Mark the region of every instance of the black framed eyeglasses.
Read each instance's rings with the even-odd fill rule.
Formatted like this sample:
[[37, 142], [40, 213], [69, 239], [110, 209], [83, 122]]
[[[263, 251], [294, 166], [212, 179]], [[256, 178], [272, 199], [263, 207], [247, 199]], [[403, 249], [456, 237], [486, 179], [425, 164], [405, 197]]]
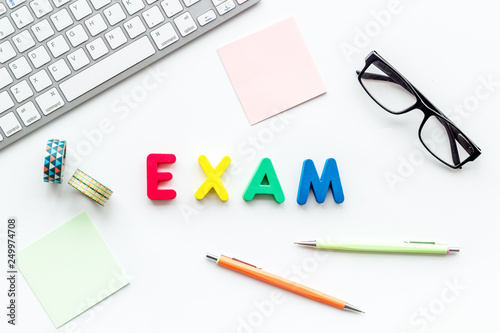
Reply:
[[431, 154], [447, 166], [458, 170], [466, 163], [474, 160], [481, 154], [481, 150], [447, 117], [423, 95], [402, 75], [376, 52], [372, 51], [367, 57], [365, 65], [361, 71], [357, 71], [359, 83], [373, 100], [388, 112], [399, 115], [417, 109], [424, 113], [424, 117], [418, 132], [420, 141]]

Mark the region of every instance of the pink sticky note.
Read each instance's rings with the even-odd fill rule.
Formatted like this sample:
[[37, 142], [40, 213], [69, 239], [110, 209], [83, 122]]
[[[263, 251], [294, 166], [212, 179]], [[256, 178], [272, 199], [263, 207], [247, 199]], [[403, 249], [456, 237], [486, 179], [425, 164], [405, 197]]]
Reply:
[[218, 52], [249, 121], [252, 125], [325, 93], [326, 89], [309, 52], [294, 18], [288, 18], [269, 27], [220, 48]]

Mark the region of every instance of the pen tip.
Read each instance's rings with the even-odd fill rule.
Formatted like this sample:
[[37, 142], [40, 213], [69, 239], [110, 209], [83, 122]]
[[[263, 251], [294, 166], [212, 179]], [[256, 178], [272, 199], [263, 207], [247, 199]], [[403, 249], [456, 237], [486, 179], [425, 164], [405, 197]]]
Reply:
[[346, 310], [350, 310], [351, 311], [365, 314], [365, 312], [348, 303], [345, 303], [344, 309]]
[[316, 247], [316, 241], [301, 241], [299, 242], [294, 242], [294, 244], [299, 245], [312, 247]]

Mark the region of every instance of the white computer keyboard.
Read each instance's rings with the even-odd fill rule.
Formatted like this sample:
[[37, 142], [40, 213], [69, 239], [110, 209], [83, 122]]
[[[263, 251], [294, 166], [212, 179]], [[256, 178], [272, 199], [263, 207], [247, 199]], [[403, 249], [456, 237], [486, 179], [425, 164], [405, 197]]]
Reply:
[[260, 1], [255, 0], [58, 0], [0, 0], [0, 149], [17, 140], [134, 73], [175, 50]]

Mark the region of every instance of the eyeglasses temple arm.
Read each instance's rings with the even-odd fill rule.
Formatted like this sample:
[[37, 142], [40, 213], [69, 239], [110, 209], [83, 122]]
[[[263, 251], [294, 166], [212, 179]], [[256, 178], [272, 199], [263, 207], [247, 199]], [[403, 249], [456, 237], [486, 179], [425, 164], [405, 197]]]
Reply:
[[[395, 70], [394, 70], [389, 66], [383, 62], [381, 61], [377, 61], [373, 63], [373, 64], [387, 75], [387, 78], [382, 75], [380, 75], [369, 73], [367, 74], [370, 76], [372, 75], [376, 77], [372, 78], [373, 79], [382, 80], [398, 84], [404, 88], [406, 90], [411, 93], [413, 93], [406, 82], [398, 75], [395, 75]], [[363, 78], [365, 78], [369, 79], [371, 78], [367, 77], [366, 78], [367, 72], [363, 73]], [[359, 76], [359, 71], [358, 74]]]
[[[413, 93], [409, 87], [405, 84], [401, 84], [400, 82], [402, 81], [398, 80], [395, 80], [391, 77], [378, 74], [376, 74], [364, 72], [362, 78], [364, 79], [371, 80], [384, 81], [400, 85], [403, 88], [410, 93], [414, 94]], [[360, 70], [355, 72], [359, 75], [360, 74]]]

